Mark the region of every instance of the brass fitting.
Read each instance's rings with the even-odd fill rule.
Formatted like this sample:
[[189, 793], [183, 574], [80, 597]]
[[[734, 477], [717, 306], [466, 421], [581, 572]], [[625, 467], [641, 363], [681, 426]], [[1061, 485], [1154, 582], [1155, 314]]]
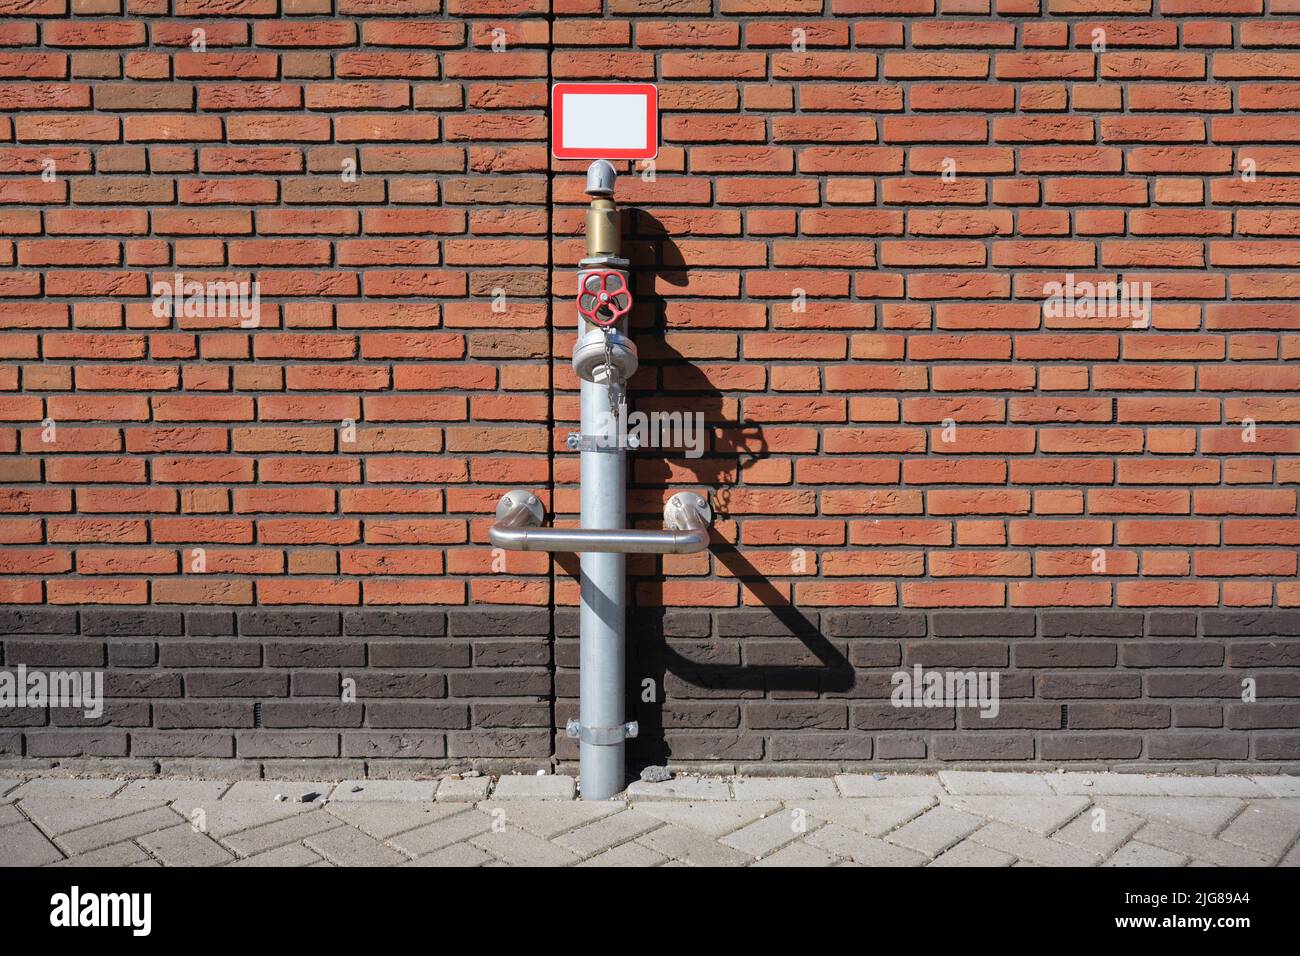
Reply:
[[598, 160], [591, 165], [587, 172], [586, 192], [593, 198], [586, 216], [586, 237], [587, 257], [619, 257], [621, 225], [620, 215], [612, 199], [615, 187], [616, 173], [613, 165], [606, 160]]
[[594, 197], [586, 214], [586, 251], [588, 257], [597, 257], [618, 256], [620, 252], [621, 236], [621, 214], [611, 199], [602, 197]]

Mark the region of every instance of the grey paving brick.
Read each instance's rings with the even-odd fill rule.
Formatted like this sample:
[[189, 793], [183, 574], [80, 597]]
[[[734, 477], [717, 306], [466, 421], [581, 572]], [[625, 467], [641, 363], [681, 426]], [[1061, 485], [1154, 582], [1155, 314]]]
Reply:
[[1037, 833], [1046, 835], [1064, 825], [1089, 806], [1090, 801], [1086, 797], [1066, 796], [1005, 796], [966, 796], [945, 798], [945, 803], [963, 811], [1024, 828]]
[[432, 867], [477, 867], [498, 862], [489, 853], [468, 843], [455, 843], [405, 864], [407, 866]]
[[349, 826], [341, 826], [307, 836], [303, 841], [306, 846], [334, 865], [368, 867], [387, 866], [405, 862], [409, 858], [375, 839]]
[[1280, 860], [1300, 836], [1300, 814], [1276, 800], [1249, 802], [1245, 809], [1218, 835], [1219, 839], [1255, 852], [1273, 862]]
[[627, 788], [627, 796], [631, 801], [643, 802], [660, 800], [665, 801], [724, 801], [731, 798], [730, 789], [725, 781], [715, 778], [693, 777], [678, 777], [671, 780], [658, 783], [635, 781]]
[[1184, 865], [1187, 861], [1187, 857], [1181, 854], [1157, 847], [1148, 845], [1132, 839], [1122, 847], [1101, 865], [1108, 867], [1176, 867]]
[[85, 853], [73, 856], [48, 865], [55, 867], [128, 867], [143, 863], [155, 863], [153, 859], [133, 841], [125, 841]]
[[123, 787], [125, 782], [118, 780], [83, 779], [48, 777], [39, 777], [27, 781], [6, 796], [21, 800], [29, 798], [107, 798]]
[[234, 782], [222, 797], [223, 801], [239, 802], [243, 801], [264, 802], [273, 802], [277, 796], [284, 796], [289, 803], [319, 803], [326, 799], [337, 784], [330, 782], [303, 782], [279, 780], [246, 780]]
[[329, 792], [330, 802], [393, 801], [434, 801], [439, 781], [373, 780], [353, 780], [340, 783]]
[[164, 806], [164, 802], [155, 800], [116, 799], [112, 800], [55, 798], [35, 798], [22, 801], [19, 805], [25, 814], [29, 817], [48, 834], [55, 836], [86, 827]]
[[809, 818], [805, 811], [782, 809], [722, 837], [720, 843], [756, 858], [766, 856], [780, 847], [799, 839], [802, 833], [795, 825], [814, 829], [820, 825], [820, 821]]
[[325, 811], [378, 840], [386, 840], [393, 836], [445, 818], [464, 811], [464, 806], [456, 804], [423, 803], [412, 801], [373, 801], [330, 802]]
[[945, 806], [937, 806], [888, 834], [886, 838], [889, 842], [913, 849], [932, 857], [936, 856], [974, 831], [984, 822], [982, 818]]
[[758, 867], [830, 867], [836, 862], [832, 856], [814, 846], [802, 842], [798, 842], [786, 846], [752, 865]]
[[1010, 867], [1017, 861], [1014, 855], [969, 840], [965, 840], [957, 844], [933, 860], [929, 865], [939, 867]]
[[1273, 795], [1279, 797], [1300, 797], [1300, 776], [1266, 775], [1261, 775], [1252, 778], [1256, 784]]
[[17, 779], [0, 778], [0, 801], [8, 799], [8, 794], [16, 788], [22, 782]]
[[1161, 784], [1159, 777], [1153, 775], [1110, 773], [1066, 773], [1045, 775], [1045, 781], [1055, 792], [1065, 795], [1161, 795], [1166, 793]]
[[833, 781], [828, 779], [787, 777], [741, 777], [734, 780], [732, 784], [734, 798], [741, 800], [762, 800], [803, 801], [824, 798], [832, 798], [838, 796], [838, 792]]
[[750, 823], [780, 810], [782, 805], [776, 801], [712, 803], [669, 802], [640, 803], [636, 808], [645, 813], [677, 826], [689, 828], [717, 838], [733, 832]]
[[1044, 866], [1092, 866], [1101, 863], [1100, 857], [1086, 850], [1049, 839], [1020, 828], [996, 821], [987, 824], [971, 835], [971, 841], [1014, 855], [1020, 860]]
[[63, 855], [37, 827], [29, 822], [21, 822], [0, 828], [0, 867], [21, 867], [40, 866], [63, 859]]
[[921, 815], [925, 811], [936, 804], [935, 797], [921, 796], [917, 797], [875, 797], [850, 799], [809, 801], [803, 806], [816, 818], [829, 822], [833, 822], [868, 835], [878, 837]]
[[189, 823], [143, 835], [138, 838], [138, 843], [166, 866], [212, 866], [224, 864], [234, 859], [234, 855], [203, 833], [196, 832]]
[[801, 841], [819, 848], [834, 857], [848, 859], [862, 866], [915, 866], [925, 864], [928, 858], [922, 853], [892, 844], [837, 824], [829, 824], [809, 832]]
[[1263, 855], [1206, 835], [1159, 822], [1151, 822], [1138, 831], [1136, 839], [1142, 843], [1185, 856], [1192, 860], [1210, 863], [1220, 866], [1264, 866], [1268, 861]]
[[578, 862], [579, 857], [567, 849], [519, 828], [507, 826], [503, 831], [492, 830], [471, 838], [470, 844], [489, 853], [495, 858], [513, 866], [564, 866]]
[[635, 841], [669, 859], [695, 866], [725, 867], [746, 865], [753, 860], [749, 855], [723, 845], [712, 839], [701, 839], [700, 831], [670, 823], [640, 837]]
[[235, 861], [229, 865], [235, 867], [300, 867], [313, 866], [322, 862], [321, 857], [300, 844], [290, 844]]
[[[478, 805], [435, 799], [446, 781], [356, 780], [337, 785], [306, 782], [143, 779], [87, 781], [52, 776], [9, 785], [13, 794], [33, 793], [15, 803], [0, 802], [0, 864], [9, 859], [64, 866], [221, 865], [351, 866], [652, 865], [980, 866], [1031, 865], [1198, 866], [1300, 864], [1300, 799], [1282, 777], [1218, 778], [1128, 774], [1039, 774], [944, 771], [951, 793], [933, 776], [840, 775], [835, 785], [823, 778], [679, 777], [687, 790], [717, 795], [719, 785], [735, 793], [726, 799], [686, 800], [657, 799], [590, 802], [551, 797], [557, 776], [510, 776], [505, 790], [535, 793], [528, 798], [484, 800], [489, 777], [462, 778], [469, 786], [450, 795], [480, 798]], [[274, 801], [274, 794], [313, 794], [313, 802]], [[200, 809], [206, 834], [193, 831], [190, 816]], [[1105, 830], [1093, 831], [1094, 811], [1105, 811]], [[791, 812], [803, 812], [806, 830], [796, 830]], [[538, 780], [553, 781], [540, 792], [531, 790]], [[773, 799], [742, 799], [759, 793]]]
[[614, 847], [589, 858], [577, 865], [581, 867], [645, 867], [656, 866], [664, 863], [668, 860], [664, 855], [648, 847], [636, 842], [629, 842]]
[[878, 779], [873, 775], [841, 774], [833, 778], [842, 795], [846, 797], [911, 797], [936, 796], [946, 792], [935, 777], [920, 775], [895, 775], [883, 776]]
[[[319, 806], [315, 804], [296, 804], [285, 802], [214, 801], [194, 802], [181, 798], [170, 805], [190, 823], [200, 818], [207, 833], [217, 839], [252, 828], [314, 811]], [[201, 818], [196, 817], [196, 811], [201, 811]]]
[[318, 810], [295, 815], [220, 837], [221, 842], [241, 857], [250, 856], [284, 845], [298, 842], [307, 837], [331, 828], [345, 825], [335, 817]]
[[965, 771], [941, 771], [938, 775], [940, 781], [948, 792], [955, 795], [1051, 795], [1053, 791], [1046, 781], [1044, 774]]
[[477, 810], [468, 808], [461, 812], [391, 838], [388, 842], [401, 851], [415, 857], [420, 857], [482, 833], [491, 827], [492, 819], [489, 815]]
[[471, 803], [486, 799], [492, 781], [488, 777], [462, 778], [447, 777], [441, 781], [436, 792], [436, 799], [440, 802]]
[[554, 842], [584, 858], [599, 854], [663, 825], [662, 820], [634, 809], [624, 809], [613, 814], [586, 824], [554, 838]]
[[1173, 796], [1220, 797], [1262, 798], [1269, 796], [1269, 792], [1252, 778], [1240, 776], [1163, 776], [1158, 779], [1164, 793]]
[[220, 781], [201, 781], [158, 778], [135, 780], [128, 783], [120, 792], [115, 795], [115, 799], [141, 799], [168, 802], [183, 800], [201, 804], [216, 801], [230, 788], [231, 783]]
[[1115, 808], [1150, 820], [1166, 823], [1179, 828], [1209, 835], [1217, 834], [1244, 806], [1243, 801], [1232, 798], [1141, 797], [1108, 796], [1096, 799], [1097, 805]]
[[[1114, 808], [1093, 807], [1086, 810], [1060, 829], [1050, 835], [1052, 840], [1084, 850], [1103, 858], [1109, 857], [1146, 823], [1145, 819]], [[1104, 812], [1104, 816], [1095, 816], [1096, 811]], [[1099, 825], [1105, 828], [1100, 830], [1094, 828]]]
[[478, 810], [493, 814], [498, 810], [505, 814], [503, 818], [507, 826], [517, 826], [546, 839], [552, 839], [561, 834], [624, 809], [626, 805], [616, 801], [564, 802], [548, 799], [499, 801], [494, 796], [493, 800], [478, 804]]
[[69, 854], [82, 853], [128, 839], [132, 839], [175, 825], [179, 818], [174, 811], [166, 807], [158, 807], [69, 832], [55, 838], [56, 842]]
[[574, 777], [561, 775], [509, 775], [500, 778], [491, 792], [494, 800], [516, 800], [523, 799], [546, 800], [573, 800], [576, 794], [576, 783]]

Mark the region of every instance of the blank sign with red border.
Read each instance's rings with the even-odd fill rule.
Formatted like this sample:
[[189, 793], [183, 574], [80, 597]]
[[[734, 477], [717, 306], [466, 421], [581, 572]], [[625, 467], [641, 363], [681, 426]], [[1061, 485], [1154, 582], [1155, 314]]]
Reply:
[[655, 158], [658, 147], [658, 122], [657, 89], [652, 83], [555, 83], [552, 89], [551, 114], [553, 156], [558, 159], [617, 159], [638, 160]]

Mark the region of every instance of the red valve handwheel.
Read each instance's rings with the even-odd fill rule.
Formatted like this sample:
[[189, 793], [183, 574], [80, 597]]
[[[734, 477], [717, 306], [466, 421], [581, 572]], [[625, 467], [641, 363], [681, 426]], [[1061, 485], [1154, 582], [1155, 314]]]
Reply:
[[578, 312], [589, 321], [601, 327], [611, 326], [631, 309], [632, 298], [623, 273], [616, 270], [594, 270], [584, 273], [580, 278], [577, 299]]

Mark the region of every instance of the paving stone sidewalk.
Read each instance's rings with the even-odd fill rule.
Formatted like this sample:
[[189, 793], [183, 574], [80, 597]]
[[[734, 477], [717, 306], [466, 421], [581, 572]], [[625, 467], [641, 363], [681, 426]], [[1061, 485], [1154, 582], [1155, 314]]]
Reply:
[[574, 778], [562, 776], [448, 777], [441, 780], [322, 783], [148, 779], [116, 780], [56, 778], [0, 779], [0, 866], [259, 866], [786, 866], [1259, 866], [1300, 865], [1300, 777], [1186, 777], [1120, 774], [948, 772], [933, 775], [840, 775], [833, 778], [710, 777], [682, 776], [661, 784], [635, 783], [618, 799], [598, 803], [577, 800]]

